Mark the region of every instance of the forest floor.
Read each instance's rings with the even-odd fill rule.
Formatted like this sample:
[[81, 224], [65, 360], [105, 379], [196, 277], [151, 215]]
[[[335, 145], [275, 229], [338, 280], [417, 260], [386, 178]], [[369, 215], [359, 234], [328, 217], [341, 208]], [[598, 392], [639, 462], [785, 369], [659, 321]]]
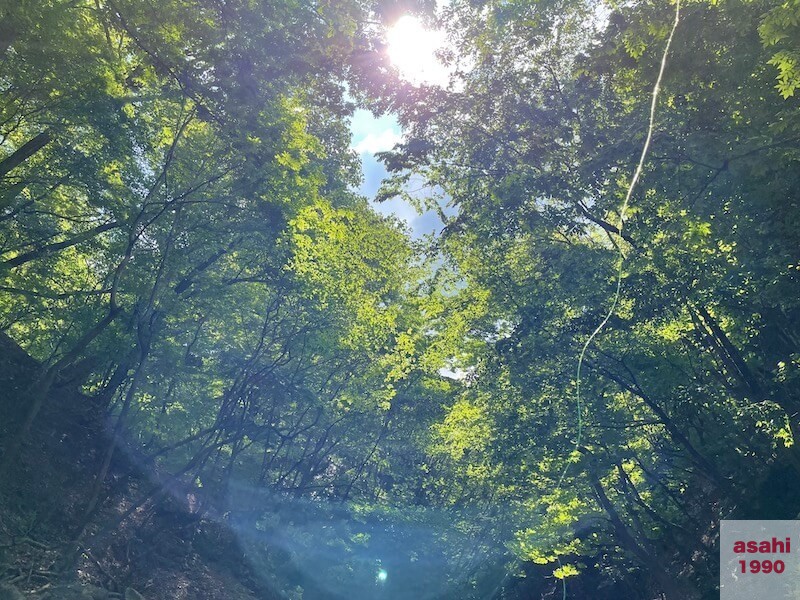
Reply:
[[[248, 567], [235, 538], [224, 524], [202, 518], [171, 497], [151, 507], [135, 509], [126, 519], [120, 519], [153, 483], [124, 453], [117, 452], [102, 492], [105, 499], [90, 519], [86, 519], [86, 508], [97, 472], [110, 442], [109, 428], [89, 399], [63, 381], [54, 386], [17, 459], [0, 478], [0, 600], [31, 598], [46, 600], [96, 600], [117, 598], [158, 600], [203, 599], [243, 600], [275, 597]], [[26, 393], [39, 365], [11, 340], [0, 333], [0, 446], [5, 449], [22, 422]]]

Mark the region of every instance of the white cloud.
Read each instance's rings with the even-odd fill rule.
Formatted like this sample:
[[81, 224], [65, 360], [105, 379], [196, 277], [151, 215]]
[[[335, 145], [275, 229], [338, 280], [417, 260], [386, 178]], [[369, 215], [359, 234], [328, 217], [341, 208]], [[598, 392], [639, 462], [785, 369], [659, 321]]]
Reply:
[[395, 131], [400, 131], [400, 127], [394, 115], [390, 114], [385, 114], [377, 117], [367, 110], [363, 109], [357, 109], [354, 113], [351, 120], [351, 132], [354, 139], [360, 139], [371, 132], [376, 132], [391, 128]]
[[352, 147], [359, 155], [368, 154], [373, 154], [391, 149], [402, 140], [402, 136], [392, 129], [387, 129], [379, 133], [369, 133]]

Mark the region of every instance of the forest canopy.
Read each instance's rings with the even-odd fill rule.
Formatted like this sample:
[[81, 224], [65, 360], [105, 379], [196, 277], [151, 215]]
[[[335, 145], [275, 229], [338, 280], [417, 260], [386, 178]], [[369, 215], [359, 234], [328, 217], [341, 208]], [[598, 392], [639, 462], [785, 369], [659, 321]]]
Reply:
[[[701, 599], [719, 594], [719, 519], [794, 519], [800, 509], [800, 3], [763, 0], [644, 0], [596, 2], [567, 0], [319, 0], [0, 0], [0, 589], [43, 598], [72, 581], [150, 598], [494, 598]], [[356, 108], [395, 116], [403, 130], [401, 142], [378, 155], [388, 174], [374, 199], [360, 194], [361, 164], [351, 142], [350, 122]], [[393, 24], [408, 14], [437, 36], [437, 79], [411, 79], [387, 47]], [[391, 197], [437, 213], [443, 225], [437, 234], [416, 239], [405, 222], [375, 209]], [[178, 573], [196, 587], [182, 597], [170, 586]], [[207, 566], [201, 586], [188, 555]], [[181, 556], [165, 577], [168, 550]]]

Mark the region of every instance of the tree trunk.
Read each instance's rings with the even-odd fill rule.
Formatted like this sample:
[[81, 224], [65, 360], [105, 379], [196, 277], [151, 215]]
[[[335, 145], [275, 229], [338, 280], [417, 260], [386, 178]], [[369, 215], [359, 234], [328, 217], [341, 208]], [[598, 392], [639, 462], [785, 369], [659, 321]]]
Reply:
[[51, 136], [49, 132], [45, 131], [37, 135], [17, 149], [11, 155], [0, 161], [0, 179], [35, 154], [51, 141]]

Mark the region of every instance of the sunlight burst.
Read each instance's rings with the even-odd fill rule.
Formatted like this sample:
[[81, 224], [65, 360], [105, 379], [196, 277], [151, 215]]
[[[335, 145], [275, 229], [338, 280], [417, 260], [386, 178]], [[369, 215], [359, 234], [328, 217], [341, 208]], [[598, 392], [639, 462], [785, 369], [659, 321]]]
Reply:
[[403, 78], [412, 83], [444, 86], [448, 83], [449, 74], [447, 69], [436, 56], [436, 52], [442, 48], [445, 42], [444, 32], [427, 30], [418, 18], [408, 15], [400, 18], [387, 32], [388, 52], [390, 59]]

